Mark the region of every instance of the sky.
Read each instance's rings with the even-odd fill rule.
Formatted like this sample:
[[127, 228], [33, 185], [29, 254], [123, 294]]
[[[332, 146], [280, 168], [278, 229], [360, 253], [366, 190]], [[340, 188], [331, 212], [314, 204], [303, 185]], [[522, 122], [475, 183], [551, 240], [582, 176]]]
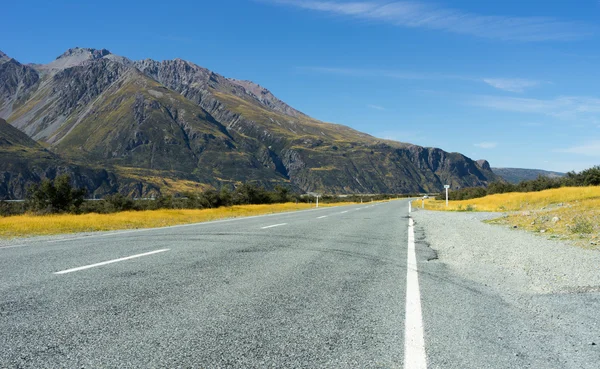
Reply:
[[4, 4], [0, 36], [0, 50], [23, 63], [48, 63], [71, 47], [103, 48], [134, 60], [148, 58], [159, 60], [182, 58], [229, 77], [254, 81], [267, 88], [288, 104], [317, 119], [346, 125], [378, 137], [463, 153], [473, 159], [487, 159], [493, 167], [535, 168], [559, 171], [582, 170], [600, 163], [600, 0], [516, 0], [496, 1], [464, 0], [414, 1], [358, 0], [240, 0], [156, 2], [152, 1], [14, 1]]

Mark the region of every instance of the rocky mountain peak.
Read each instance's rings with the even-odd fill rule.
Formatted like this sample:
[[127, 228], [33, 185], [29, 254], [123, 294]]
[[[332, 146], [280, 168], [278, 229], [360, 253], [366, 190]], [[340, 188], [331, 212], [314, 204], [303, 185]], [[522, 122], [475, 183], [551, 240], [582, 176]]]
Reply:
[[0, 51], [0, 62], [5, 62], [9, 60], [10, 60], [10, 56], [9, 58], [4, 52]]
[[104, 49], [100, 49], [86, 48], [74, 47], [76, 48], [71, 48], [64, 52], [63, 54], [56, 58], [58, 60], [64, 58], [69, 58], [75, 56], [84, 56], [88, 59], [97, 59], [105, 56], [111, 54], [110, 50]]
[[483, 159], [479, 159], [481, 160], [477, 160], [476, 162], [482, 169], [491, 171], [492, 170], [488, 161]]
[[75, 47], [68, 50], [59, 56], [52, 62], [40, 68], [41, 69], [58, 70], [62, 70], [83, 64], [85, 61], [100, 59], [112, 55], [109, 50], [103, 49], [83, 48]]

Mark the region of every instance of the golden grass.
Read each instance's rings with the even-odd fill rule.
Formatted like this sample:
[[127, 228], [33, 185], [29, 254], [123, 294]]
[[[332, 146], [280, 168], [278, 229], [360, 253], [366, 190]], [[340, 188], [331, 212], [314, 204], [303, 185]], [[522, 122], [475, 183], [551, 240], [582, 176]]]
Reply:
[[[51, 235], [71, 233], [105, 231], [161, 227], [231, 218], [310, 209], [315, 204], [293, 203], [262, 205], [243, 205], [213, 209], [193, 210], [177, 210], [133, 211], [110, 214], [93, 214], [75, 215], [67, 214], [42, 216], [30, 215], [24, 215], [0, 218], [0, 238], [10, 238], [30, 236]], [[353, 204], [351, 203], [338, 203], [334, 204], [320, 204], [320, 207], [326, 207]]]
[[[444, 201], [440, 201], [429, 199], [425, 201], [425, 208], [429, 210], [507, 212], [507, 216], [490, 221], [489, 223], [514, 226], [554, 238], [574, 240], [581, 246], [600, 249], [600, 186], [592, 187], [567, 187], [536, 192], [498, 194], [476, 199], [457, 201], [450, 201], [447, 209]], [[421, 207], [421, 200], [414, 200], [413, 207]]]

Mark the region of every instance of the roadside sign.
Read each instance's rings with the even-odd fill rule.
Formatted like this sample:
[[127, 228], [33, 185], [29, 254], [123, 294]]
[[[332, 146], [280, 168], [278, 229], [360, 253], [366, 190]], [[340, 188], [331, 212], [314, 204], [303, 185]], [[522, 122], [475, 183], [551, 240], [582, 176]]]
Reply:
[[450, 187], [450, 185], [444, 185], [445, 190], [446, 189], [449, 189]]

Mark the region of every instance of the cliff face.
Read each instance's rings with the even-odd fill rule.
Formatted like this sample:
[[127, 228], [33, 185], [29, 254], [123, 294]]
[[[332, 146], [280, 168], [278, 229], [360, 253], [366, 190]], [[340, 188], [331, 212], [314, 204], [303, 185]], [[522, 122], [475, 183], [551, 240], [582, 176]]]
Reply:
[[497, 178], [487, 165], [475, 162], [461, 154], [379, 139], [344, 126], [321, 122], [305, 115], [281, 101], [266, 89], [252, 82], [229, 79], [181, 59], [159, 62], [150, 59], [134, 62], [104, 50], [74, 48], [69, 50], [48, 65], [25, 66], [5, 56], [0, 59], [0, 116], [32, 138], [44, 144], [51, 153], [60, 155], [61, 160], [83, 167], [102, 167], [116, 176], [112, 189], [130, 193], [132, 183], [142, 191], [156, 191], [174, 181], [217, 187], [227, 183], [253, 181], [268, 187], [284, 184], [302, 191], [333, 193], [388, 193], [438, 191], [447, 183], [454, 187], [483, 186]]

